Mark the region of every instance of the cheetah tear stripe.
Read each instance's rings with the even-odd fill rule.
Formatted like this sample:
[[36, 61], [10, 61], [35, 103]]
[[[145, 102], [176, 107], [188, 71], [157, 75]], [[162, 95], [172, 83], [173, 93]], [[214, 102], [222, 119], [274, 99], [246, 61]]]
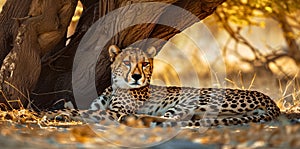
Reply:
[[[133, 116], [137, 118], [147, 119], [147, 115], [155, 123], [165, 126], [196, 127], [205, 127], [223, 125], [233, 125], [244, 124], [252, 122], [263, 122], [270, 121], [277, 118], [280, 114], [280, 110], [275, 103], [269, 96], [257, 91], [222, 88], [202, 88], [180, 87], [175, 86], [171, 87], [150, 85], [150, 83], [153, 67], [153, 57], [156, 53], [156, 49], [152, 47], [144, 51], [138, 48], [129, 47], [121, 50], [117, 46], [113, 45], [108, 48], [112, 63], [111, 67], [112, 71], [112, 86], [108, 88], [96, 99], [92, 103], [90, 109], [86, 110], [80, 110], [70, 115], [70, 119], [85, 121], [89, 123], [97, 123], [107, 121], [123, 122], [127, 116]], [[54, 115], [61, 114], [59, 110], [46, 115], [50, 118]]]

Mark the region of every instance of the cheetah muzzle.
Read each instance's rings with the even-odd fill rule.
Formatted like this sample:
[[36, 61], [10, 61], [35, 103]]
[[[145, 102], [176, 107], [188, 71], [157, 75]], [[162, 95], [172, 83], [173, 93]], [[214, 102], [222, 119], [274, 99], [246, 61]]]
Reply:
[[151, 85], [150, 82], [153, 69], [153, 58], [156, 53], [156, 49], [152, 47], [145, 50], [129, 47], [121, 50], [115, 45], [111, 45], [108, 50], [110, 56], [112, 73], [112, 86], [108, 87], [98, 98], [94, 100], [88, 110], [78, 110], [79, 116], [71, 116], [71, 119], [78, 120], [84, 120], [88, 122], [97, 123], [101, 121], [111, 120], [116, 121], [123, 121], [126, 116], [134, 115], [138, 118], [145, 119], [149, 118], [155, 121], [155, 117], [161, 123], [165, 123], [172, 126], [191, 127], [227, 125], [235, 125], [253, 122], [263, 122], [270, 121], [279, 116], [280, 110], [272, 99], [266, 95], [258, 91], [244, 90], [225, 88], [202, 88], [180, 87], [174, 86], [170, 87]]

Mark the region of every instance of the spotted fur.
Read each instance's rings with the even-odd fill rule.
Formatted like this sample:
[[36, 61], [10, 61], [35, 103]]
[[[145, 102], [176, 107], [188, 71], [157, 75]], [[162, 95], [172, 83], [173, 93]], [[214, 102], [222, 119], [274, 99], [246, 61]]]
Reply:
[[251, 122], [264, 122], [272, 120], [279, 116], [280, 110], [272, 99], [266, 95], [257, 91], [222, 88], [202, 88], [180, 87], [175, 86], [171, 87], [150, 85], [150, 83], [153, 67], [153, 57], [156, 52], [155, 48], [150, 48], [144, 51], [138, 48], [131, 47], [121, 50], [114, 45], [109, 47], [109, 52], [112, 62], [112, 86], [106, 89], [103, 94], [93, 101], [89, 110], [79, 111], [80, 115], [89, 122], [97, 122], [105, 120], [111, 120], [122, 121], [123, 116], [134, 115], [138, 117], [151, 116], [164, 119], [166, 125], [178, 125], [182, 127], [216, 126], [219, 125], [232, 125], [243, 124]]

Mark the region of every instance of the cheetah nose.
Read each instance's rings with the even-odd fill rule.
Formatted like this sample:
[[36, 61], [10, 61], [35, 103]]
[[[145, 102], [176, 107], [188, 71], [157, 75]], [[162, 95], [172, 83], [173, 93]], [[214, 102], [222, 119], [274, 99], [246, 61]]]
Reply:
[[132, 77], [135, 81], [138, 81], [142, 76], [139, 74], [133, 74]]

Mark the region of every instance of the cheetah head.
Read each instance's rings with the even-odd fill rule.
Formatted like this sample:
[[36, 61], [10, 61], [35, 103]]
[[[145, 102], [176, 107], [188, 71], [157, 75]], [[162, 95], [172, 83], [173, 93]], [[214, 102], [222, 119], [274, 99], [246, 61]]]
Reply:
[[150, 83], [153, 67], [153, 57], [154, 57], [156, 53], [156, 49], [154, 47], [148, 48], [148, 49], [144, 51], [138, 48], [134, 48], [130, 47], [120, 50], [116, 45], [111, 45], [108, 50], [109, 50], [110, 59], [112, 63], [111, 65], [112, 73], [112, 84], [113, 88], [121, 88], [125, 89], [138, 88], [151, 84]]

